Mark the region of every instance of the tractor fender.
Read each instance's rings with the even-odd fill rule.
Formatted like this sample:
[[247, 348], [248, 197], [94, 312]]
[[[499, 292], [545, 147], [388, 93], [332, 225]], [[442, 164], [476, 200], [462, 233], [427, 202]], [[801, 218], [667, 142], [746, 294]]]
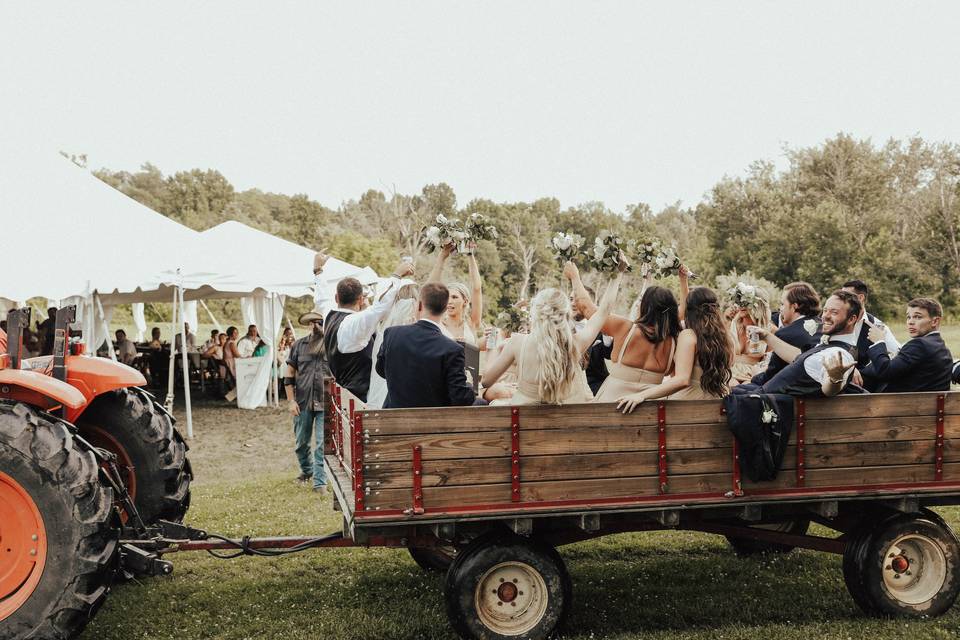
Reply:
[[0, 374], [0, 397], [6, 398], [26, 403], [42, 410], [48, 410], [54, 407], [63, 406], [69, 411], [77, 411], [86, 406], [87, 400], [81, 392], [69, 384], [34, 371], [11, 369], [1, 369]]
[[140, 386], [146, 385], [146, 380], [142, 374], [134, 368], [112, 360], [104, 358], [81, 356], [66, 356], [67, 383], [81, 392], [85, 399], [85, 404], [81, 407], [68, 411], [65, 417], [73, 423], [91, 401], [99, 395], [116, 389]]

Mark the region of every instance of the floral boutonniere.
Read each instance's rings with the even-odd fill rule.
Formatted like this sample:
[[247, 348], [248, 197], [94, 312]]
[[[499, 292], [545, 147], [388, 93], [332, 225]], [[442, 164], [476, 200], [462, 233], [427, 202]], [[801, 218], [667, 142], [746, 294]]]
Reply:
[[807, 319], [803, 324], [804, 329], [809, 335], [813, 336], [817, 332], [818, 328], [818, 324], [816, 320], [812, 319]]
[[828, 344], [830, 339], [830, 335], [824, 334], [821, 338], [819, 344], [824, 345]]

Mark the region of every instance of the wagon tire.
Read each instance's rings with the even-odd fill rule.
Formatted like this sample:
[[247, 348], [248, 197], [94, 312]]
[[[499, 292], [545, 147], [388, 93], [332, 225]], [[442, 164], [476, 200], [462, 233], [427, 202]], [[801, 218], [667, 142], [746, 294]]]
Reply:
[[960, 541], [952, 530], [938, 518], [932, 519], [917, 515], [907, 514], [889, 519], [876, 528], [865, 546], [861, 579], [864, 593], [872, 606], [871, 614], [884, 616], [936, 617], [948, 611], [960, 593]]
[[112, 507], [112, 491], [100, 482], [97, 460], [92, 450], [73, 435], [72, 427], [48, 414], [40, 413], [24, 404], [1, 403], [0, 408], [0, 548], [0, 634], [6, 640], [62, 639], [76, 637], [105, 601], [116, 570], [118, 558], [119, 522]]
[[844, 581], [848, 591], [857, 606], [865, 613], [869, 615], [878, 615], [875, 604], [866, 591], [863, 581], [866, 553], [867, 549], [871, 542], [872, 527], [864, 527], [851, 533], [844, 551], [842, 563]]
[[506, 535], [494, 536], [487, 535], [477, 539], [460, 552], [448, 571], [445, 584], [445, 596], [448, 619], [460, 636], [469, 640], [505, 640], [519, 637], [536, 640], [553, 637], [562, 627], [572, 603], [572, 584], [564, 563], [554, 548], [535, 540]]
[[[795, 549], [795, 546], [768, 542], [731, 536], [725, 536], [738, 557], [747, 557], [759, 554], [777, 553], [782, 554], [788, 553]], [[753, 528], [772, 530], [793, 535], [805, 535], [809, 529], [810, 521], [805, 519], [797, 519], [778, 523], [759, 525], [753, 525]]]
[[149, 526], [161, 519], [174, 522], [182, 522], [190, 505], [191, 493], [192, 469], [187, 456], [188, 447], [175, 427], [172, 417], [146, 392], [137, 388], [125, 388], [108, 392], [96, 397], [76, 422], [80, 435], [95, 445], [117, 455], [119, 468], [125, 484], [144, 523]]

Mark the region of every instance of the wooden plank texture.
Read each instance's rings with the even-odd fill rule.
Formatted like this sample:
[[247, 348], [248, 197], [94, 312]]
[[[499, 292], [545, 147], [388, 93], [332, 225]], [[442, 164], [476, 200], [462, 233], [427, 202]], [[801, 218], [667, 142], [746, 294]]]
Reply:
[[[657, 496], [658, 480], [656, 476], [612, 478], [562, 481], [524, 482], [522, 486], [522, 502], [530, 502], [601, 499]], [[933, 466], [921, 465], [868, 467], [810, 470], [805, 481], [807, 487], [852, 487], [868, 485], [931, 482], [934, 476]], [[511, 487], [509, 483], [468, 486], [434, 487], [424, 489], [424, 505], [428, 514], [432, 511], [476, 505], [509, 503]], [[670, 477], [667, 500], [670, 494], [700, 493], [722, 495], [731, 489], [731, 476], [728, 472]], [[367, 509], [404, 509], [410, 507], [411, 495], [409, 489], [373, 489], [366, 498]], [[775, 481], [758, 483], [744, 482], [744, 490], [748, 496], [752, 490], [780, 489], [787, 493], [794, 488], [795, 477], [784, 472]], [[944, 464], [944, 481], [960, 481], [960, 463]]]
[[[364, 416], [364, 427], [373, 435], [394, 435], [490, 431], [510, 428], [510, 407], [445, 407], [428, 409], [368, 410]], [[625, 415], [619, 412], [612, 403], [553, 406], [521, 406], [521, 429], [562, 429], [587, 426], [629, 426], [657, 425], [657, 401], [651, 401], [640, 406], [633, 414]], [[917, 393], [913, 394], [880, 394], [824, 399], [810, 399], [806, 401], [808, 420], [824, 419], [923, 416], [933, 416], [936, 411], [936, 393]], [[722, 423], [726, 420], [720, 413], [721, 402], [717, 400], [701, 401], [666, 401], [667, 424], [693, 424]], [[946, 415], [960, 415], [960, 394], [947, 394], [945, 409]]]
[[[542, 481], [652, 476], [657, 474], [657, 451], [521, 457], [521, 475], [533, 481]], [[851, 443], [810, 445], [805, 450], [805, 463], [808, 470], [831, 468], [924, 464], [933, 465], [934, 450], [933, 443], [928, 441], [894, 441], [888, 442]], [[510, 458], [503, 456], [498, 458], [426, 461], [423, 466], [422, 483], [424, 487], [494, 484], [509, 480], [511, 471]], [[730, 473], [732, 448], [726, 447], [717, 449], [668, 450], [668, 476], [717, 473]], [[380, 489], [412, 487], [412, 465], [408, 462], [368, 464], [365, 474], [367, 486]], [[960, 439], [945, 441], [944, 462], [960, 462]], [[781, 473], [793, 473], [796, 467], [796, 447], [789, 446], [785, 456]]]
[[[520, 423], [521, 456], [624, 452], [654, 450], [657, 446], [657, 428], [653, 425], [621, 427], [615, 426], [570, 427], [564, 430], [529, 430]], [[407, 435], [372, 437], [365, 447], [365, 460], [369, 463], [409, 460], [413, 446], [417, 443], [423, 448], [423, 460], [484, 458], [509, 455], [510, 437], [508, 430], [439, 434]], [[900, 440], [934, 440], [936, 427], [933, 416], [908, 416], [855, 419], [825, 420], [808, 420], [806, 431], [807, 444], [878, 442]], [[725, 424], [667, 424], [667, 451], [687, 449], [715, 449], [731, 446], [732, 437]], [[945, 431], [947, 437], [960, 437], [960, 416], [946, 416]], [[793, 431], [789, 442], [795, 443], [797, 434]]]

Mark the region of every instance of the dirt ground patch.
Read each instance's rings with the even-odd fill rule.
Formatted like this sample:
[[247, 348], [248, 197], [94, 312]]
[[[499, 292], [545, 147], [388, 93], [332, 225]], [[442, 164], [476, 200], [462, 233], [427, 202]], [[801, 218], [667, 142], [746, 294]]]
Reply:
[[[189, 455], [195, 475], [194, 483], [201, 486], [210, 482], [233, 482], [257, 476], [289, 472], [292, 479], [299, 471], [294, 453], [294, 440], [292, 419], [283, 400], [279, 408], [263, 408], [246, 411], [226, 402], [205, 399], [193, 403], [194, 438], [187, 441], [190, 447]], [[182, 402], [175, 404], [174, 412], [178, 428], [186, 438], [185, 410]]]

